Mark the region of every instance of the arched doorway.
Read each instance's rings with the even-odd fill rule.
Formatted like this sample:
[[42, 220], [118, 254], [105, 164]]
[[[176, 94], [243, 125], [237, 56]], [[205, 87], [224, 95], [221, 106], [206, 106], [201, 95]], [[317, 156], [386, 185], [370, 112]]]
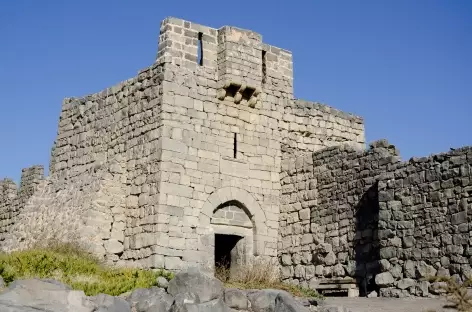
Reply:
[[212, 193], [205, 202], [200, 213], [199, 220], [199, 243], [198, 250], [207, 255], [204, 268], [214, 272], [216, 262], [222, 262], [222, 258], [227, 257], [231, 257], [231, 267], [234, 269], [238, 264], [251, 261], [254, 256], [265, 256], [265, 245], [268, 240], [267, 231], [268, 232], [265, 214], [257, 201], [250, 193], [242, 189], [234, 187], [227, 187], [216, 190]]
[[247, 209], [243, 204], [236, 200], [230, 200], [218, 206], [214, 211], [210, 221], [215, 237], [214, 252], [215, 268], [225, 274], [232, 275], [236, 273], [239, 267], [245, 265], [253, 257], [254, 226]]

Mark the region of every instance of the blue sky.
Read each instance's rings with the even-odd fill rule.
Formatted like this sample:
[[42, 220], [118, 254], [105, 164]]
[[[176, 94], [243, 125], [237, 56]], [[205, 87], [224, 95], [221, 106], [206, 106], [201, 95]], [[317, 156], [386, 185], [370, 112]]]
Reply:
[[96, 92], [135, 75], [137, 71], [151, 64], [155, 59], [160, 21], [167, 16], [174, 16], [217, 28], [230, 24], [262, 33], [264, 42], [293, 51], [294, 57], [294, 90], [297, 98], [321, 102], [364, 117], [368, 142], [385, 137], [398, 147], [404, 159], [446, 151], [451, 147], [472, 145], [472, 0], [398, 0], [370, 1], [330, 0], [212, 1], [142, 1], [106, 0], [56, 1], [16, 0], [0, 2], [0, 177], [8, 176], [18, 180], [23, 167], [39, 164], [48, 166], [51, 146], [55, 139], [62, 98]]

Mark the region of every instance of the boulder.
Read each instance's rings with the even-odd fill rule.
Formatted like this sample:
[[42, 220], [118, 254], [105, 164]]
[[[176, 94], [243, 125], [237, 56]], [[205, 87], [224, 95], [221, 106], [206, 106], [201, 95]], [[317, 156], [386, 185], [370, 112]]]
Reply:
[[83, 291], [72, 291], [68, 286], [55, 281], [34, 279], [29, 279], [25, 280], [19, 280], [14, 282], [4, 291], [0, 295], [0, 311], [5, 312], [36, 312], [41, 311], [68, 312], [72, 311], [77, 312], [91, 312], [96, 310], [96, 305], [90, 299], [86, 297]]
[[93, 297], [88, 297], [97, 307], [96, 312], [131, 312], [131, 308], [129, 303], [125, 300], [123, 298], [115, 297], [108, 295], [104, 294], [100, 294]]
[[212, 276], [206, 274], [195, 268], [190, 268], [185, 271], [178, 273], [169, 283], [167, 290], [170, 295], [174, 296], [179, 293], [195, 293], [199, 298], [202, 303], [217, 299], [223, 295], [223, 286], [222, 282]]
[[0, 312], [7, 312], [132, 312], [229, 312], [233, 311], [270, 312], [309, 312], [312, 305], [317, 305], [316, 299], [295, 298], [285, 291], [273, 289], [255, 290], [223, 289], [222, 283], [212, 277], [195, 270], [191, 270], [176, 275], [175, 280], [170, 281], [168, 289], [174, 296], [168, 293], [163, 288], [155, 287], [137, 289], [129, 293], [118, 296], [112, 296], [104, 294], [88, 297], [81, 291], [71, 290], [69, 286], [53, 280], [42, 280], [38, 279], [20, 280], [11, 283], [9, 288], [0, 293]]
[[275, 301], [275, 307], [274, 312], [309, 312], [309, 309], [308, 309], [295, 300], [292, 296], [284, 292], [281, 292], [276, 296]]
[[265, 312], [274, 311], [276, 303], [275, 302], [276, 298], [280, 293], [284, 293], [290, 296], [287, 292], [281, 290], [269, 289], [262, 290], [256, 290], [248, 291], [247, 296], [250, 302], [252, 311], [255, 312]]
[[200, 302], [198, 295], [197, 295], [193, 293], [187, 293], [180, 293], [175, 296], [175, 299], [173, 305], [171, 309], [171, 312], [182, 312], [187, 311], [190, 309], [186, 306], [189, 305], [199, 304]]
[[142, 288], [134, 290], [127, 298], [127, 302], [138, 312], [165, 311], [169, 311], [175, 299], [170, 295], [163, 289], [158, 287], [152, 287], [147, 289]]
[[178, 296], [175, 301], [173, 306], [171, 312], [230, 312], [231, 310], [224, 301], [222, 297], [202, 303], [199, 303], [197, 299], [193, 299], [188, 295], [192, 296], [188, 293], [184, 296]]
[[21, 279], [13, 281], [9, 286], [8, 289], [25, 288], [35, 288], [40, 286], [44, 290], [72, 290], [72, 288], [71, 287], [56, 280], [50, 279]]
[[196, 304], [187, 304], [187, 306], [185, 306], [189, 309], [183, 311], [194, 312], [231, 312], [231, 310], [225, 303], [222, 297], [207, 302]]
[[224, 299], [226, 304], [231, 308], [238, 310], [247, 310], [249, 306], [249, 302], [248, 300], [245, 292], [239, 289], [226, 289], [224, 293]]

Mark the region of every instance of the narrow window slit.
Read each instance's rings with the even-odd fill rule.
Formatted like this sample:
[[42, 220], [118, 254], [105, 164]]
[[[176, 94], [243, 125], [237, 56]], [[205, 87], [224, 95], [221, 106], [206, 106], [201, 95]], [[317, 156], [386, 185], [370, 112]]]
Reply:
[[234, 158], [238, 157], [237, 156], [237, 133], [234, 133]]
[[266, 65], [266, 51], [262, 51], [262, 83], [266, 83], [266, 77], [267, 73], [266, 75], [267, 70]]
[[203, 33], [199, 32], [198, 35], [198, 50], [197, 61], [200, 66], [204, 65], [203, 64], [203, 40], [202, 42]]

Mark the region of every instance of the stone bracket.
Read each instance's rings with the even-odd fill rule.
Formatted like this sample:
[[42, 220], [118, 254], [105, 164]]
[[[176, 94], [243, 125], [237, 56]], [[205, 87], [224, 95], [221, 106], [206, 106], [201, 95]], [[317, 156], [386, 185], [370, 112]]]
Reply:
[[218, 100], [226, 100], [224, 99], [233, 100], [237, 104], [243, 102], [247, 102], [249, 107], [254, 108], [258, 102], [261, 91], [260, 86], [251, 85], [245, 82], [229, 81], [225, 81], [222, 85], [218, 90], [217, 95]]

